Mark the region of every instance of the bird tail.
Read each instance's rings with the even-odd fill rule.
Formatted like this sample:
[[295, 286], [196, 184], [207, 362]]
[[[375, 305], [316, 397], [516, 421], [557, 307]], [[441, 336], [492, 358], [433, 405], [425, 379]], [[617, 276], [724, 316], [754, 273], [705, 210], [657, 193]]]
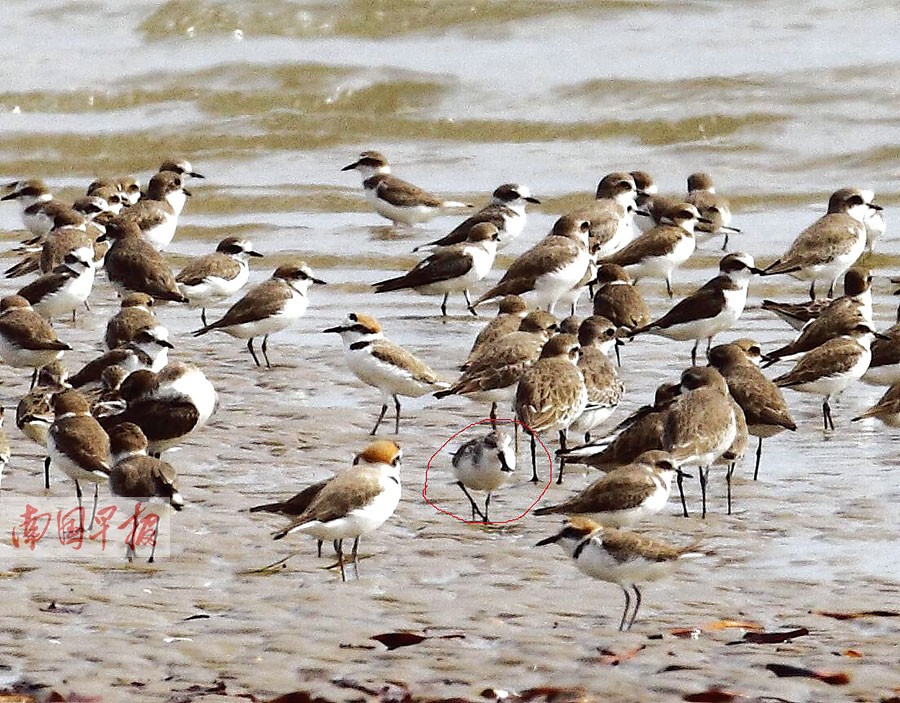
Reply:
[[404, 280], [406, 276], [401, 276], [396, 278], [388, 279], [372, 284], [376, 293], [388, 292], [402, 289], [407, 287]]

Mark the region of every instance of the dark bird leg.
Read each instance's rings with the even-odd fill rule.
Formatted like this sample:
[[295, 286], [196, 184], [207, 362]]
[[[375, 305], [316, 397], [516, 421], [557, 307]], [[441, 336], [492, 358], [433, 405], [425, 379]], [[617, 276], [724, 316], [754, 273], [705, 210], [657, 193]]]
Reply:
[[625, 631], [625, 626], [626, 620], [630, 607], [631, 602], [631, 598], [630, 593], [627, 588], [623, 586], [622, 589], [625, 595], [625, 606], [620, 623], [619, 628], [618, 626], [619, 631]]
[[354, 570], [355, 576], [357, 580], [359, 579], [358, 560], [358, 546], [360, 538], [359, 536], [356, 536], [353, 543], [352, 551], [351, 555], [354, 566]]
[[388, 407], [387, 403], [383, 403], [381, 410], [375, 425], [373, 429], [369, 434], [374, 437], [387, 411]]
[[152, 546], [151, 549], [151, 553], [148, 559], [148, 563], [153, 563], [155, 556], [155, 549], [158, 541], [159, 527], [159, 520], [157, 520], [155, 526]]
[[201, 318], [203, 326], [205, 327], [208, 325], [206, 317], [206, 312], [205, 307], [201, 309]]
[[828, 398], [826, 397], [823, 403], [823, 411], [825, 430], [827, 431], [829, 428], [834, 431], [834, 425], [829, 402]]
[[696, 366], [696, 362], [697, 350], [699, 344], [699, 340], [696, 340], [691, 352], [691, 358], [692, 366]]
[[763, 440], [761, 436], [758, 440], [758, 446], [756, 454], [756, 460], [754, 473], [753, 480], [757, 480], [761, 461], [762, 449], [762, 442]]
[[[560, 449], [562, 453], [565, 453], [567, 449], [567, 439], [566, 430], [559, 430], [559, 439]], [[562, 484], [563, 480], [563, 475], [565, 463], [565, 458], [561, 458], [559, 464], [559, 471], [557, 481], [557, 485]]]
[[828, 296], [829, 298], [833, 298], [835, 286], [838, 279], [833, 279], [829, 288]]
[[340, 570], [341, 574], [342, 582], [346, 582], [346, 578], [344, 562], [344, 558], [342, 546], [342, 540], [337, 540], [335, 545], [338, 558], [338, 563]]
[[723, 245], [721, 250], [723, 251], [727, 251], [727, 249], [729, 241], [729, 234], [727, 230], [725, 230], [724, 239]]
[[260, 367], [261, 365], [256, 355], [253, 345], [253, 339], [252, 337], [248, 340], [247, 347], [257, 367]]
[[44, 481], [45, 489], [49, 490], [50, 486], [50, 471], [51, 459], [48, 455], [44, 460]]
[[736, 466], [736, 462], [732, 462], [729, 466], [726, 474], [727, 490], [727, 514], [732, 515], [732, 477]]
[[32, 375], [31, 380], [30, 386], [29, 390], [32, 390], [36, 384], [36, 382], [38, 374], [38, 370], [39, 369], [35, 368]]
[[533, 475], [530, 482], [538, 483], [539, 479], [536, 468], [536, 439], [534, 433], [530, 431], [531, 439], [531, 456], [533, 472]]
[[79, 527], [81, 532], [84, 533], [84, 523], [83, 500], [83, 496], [81, 488], [78, 480], [75, 480], [76, 494], [78, 502], [79, 514]]
[[99, 489], [99, 483], [94, 483], [95, 487], [94, 494], [92, 512], [91, 517], [88, 529], [90, 530], [92, 529], [96, 514], [98, 505]]
[[449, 293], [445, 293], [442, 301], [441, 308], [442, 316], [446, 317], [447, 315], [446, 307], [449, 296]]
[[497, 417], [496, 413], [497, 409], [497, 402], [492, 402], [491, 410], [490, 411], [489, 418], [491, 421], [491, 426], [492, 430], [496, 430], [496, 421]]
[[317, 540], [317, 557], [321, 559], [322, 553], [323, 541], [321, 540]]
[[488, 492], [486, 497], [485, 504], [484, 519], [484, 523], [489, 523], [489, 506], [491, 499], [491, 494], [492, 493]]
[[401, 407], [398, 395], [393, 395], [395, 407], [396, 414], [395, 417], [395, 434], [399, 434], [400, 414]]
[[261, 347], [262, 352], [266, 363], [266, 367], [270, 369], [271, 365], [267, 355], [267, 345], [268, 335], [265, 335]]
[[469, 312], [474, 316], [478, 316], [477, 312], [472, 305], [470, 298], [468, 289], [464, 289], [464, 295]]
[[675, 297], [672, 289], [670, 276], [666, 276], [666, 284], [667, 292], [669, 297], [671, 298]]
[[636, 584], [633, 584], [632, 587], [634, 589], [636, 596], [636, 604], [633, 611], [632, 616], [630, 620], [626, 629], [630, 630], [635, 620], [642, 601], [642, 597], [641, 593]]
[[816, 298], [815, 297], [815, 280], [813, 280], [810, 286], [809, 292], [810, 298], [813, 302]]
[[683, 510], [683, 517], [689, 517], [685, 496], [683, 488], [684, 475], [680, 471], [677, 475], [677, 485], [679, 490], [680, 498]]
[[[617, 340], [616, 344], [614, 345], [617, 362], [617, 366], [621, 368], [621, 362], [620, 347], [623, 345]], [[898, 308], [898, 315], [900, 315], [900, 308]]]
[[472, 514], [472, 522], [476, 521], [476, 515], [482, 519], [482, 521], [487, 522], [486, 514], [482, 514], [476, 503], [462, 482], [458, 480], [457, 484], [463, 492], [470, 502]]
[[701, 489], [702, 509], [701, 518], [705, 520], [706, 514], [706, 497], [708, 477], [709, 467], [699, 469], [699, 480]]

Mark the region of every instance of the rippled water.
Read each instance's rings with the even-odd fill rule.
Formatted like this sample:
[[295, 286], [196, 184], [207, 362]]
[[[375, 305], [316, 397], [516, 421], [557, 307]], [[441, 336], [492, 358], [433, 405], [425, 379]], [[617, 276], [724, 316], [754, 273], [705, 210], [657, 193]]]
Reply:
[[[266, 577], [246, 573], [287, 554], [268, 538], [278, 521], [240, 512], [251, 504], [294, 491], [340, 467], [363, 445], [378, 408], [377, 394], [353, 381], [343, 363], [337, 338], [318, 333], [352, 310], [377, 315], [391, 338], [414, 349], [449, 379], [480, 326], [453, 299], [448, 321], [437, 319], [438, 301], [409, 293], [373, 297], [367, 284], [416, 263], [411, 247], [447, 232], [457, 221], [446, 217], [412, 230], [393, 230], [365, 207], [356, 175], [338, 170], [366, 147], [385, 151], [402, 178], [480, 204], [500, 182], [523, 181], [541, 200], [522, 239], [497, 260], [503, 265], [547, 231], [559, 214], [586, 201], [605, 172], [641, 168], [652, 172], [665, 192], [681, 192], [687, 173], [707, 169], [732, 201], [741, 248], [766, 261], [823, 211], [829, 192], [846, 184], [873, 188], [886, 208], [888, 234], [875, 257], [877, 322], [892, 324], [896, 306], [885, 276], [898, 274], [896, 231], [900, 165], [900, 57], [895, 36], [900, 17], [897, 2], [524, 2], [240, 2], [234, 1], [16, 2], [0, 12], [0, 178], [42, 177], [63, 197], [75, 196], [95, 176], [134, 173], [145, 179], [165, 157], [186, 156], [207, 179], [196, 183], [171, 252], [176, 265], [231, 233], [250, 237], [268, 257], [255, 263], [254, 282], [285, 260], [304, 257], [330, 285], [313, 291], [310, 311], [295, 329], [271, 339], [272, 372], [256, 371], [240, 343], [224, 336], [191, 339], [198, 315], [167, 305], [159, 314], [178, 342], [175, 356], [201, 363], [222, 394], [222, 409], [210, 426], [172, 457], [191, 508], [174, 517], [173, 554], [154, 568], [4, 558], [6, 592], [0, 665], [16, 677], [97, 695], [166, 700], [189, 687], [226, 679], [229, 691], [268, 696], [303, 687], [346, 698], [326, 682], [341, 675], [374, 682], [404, 678], [431, 695], [475, 697], [482, 688], [574, 683], [627, 700], [673, 700], [711, 685], [794, 700], [823, 700], [824, 683], [776, 680], [762, 667], [771, 660], [854, 672], [851, 686], [827, 690], [829, 700], [886, 696], [896, 685], [896, 618], [834, 621], [808, 612], [898, 607], [896, 436], [877, 425], [849, 426], [848, 418], [877, 398], [882, 389], [854, 387], [836, 404], [837, 433], [823, 440], [817, 399], [789, 394], [799, 432], [767, 441], [761, 482], [747, 481], [750, 458], [738, 473], [735, 516], [723, 516], [722, 476], [713, 477], [713, 512], [706, 524], [665, 515], [647, 530], [681, 544], [701, 535], [710, 554], [667, 582], [647, 586], [643, 616], [629, 636], [614, 633], [622, 597], [614, 585], [584, 582], [560, 554], [530, 548], [556, 525], [533, 517], [495, 531], [466, 527], [436, 512], [420, 497], [427, 457], [482, 410], [466, 402], [407, 401], [403, 428], [405, 497], [395, 519], [363, 544], [362, 580], [342, 587], [303, 541], [285, 571]], [[624, 410], [644, 403], [661, 379], [675, 377], [688, 360], [689, 346], [642, 338], [626, 349]], [[717, 618], [756, 620], [770, 630], [806, 625], [814, 634], [781, 650], [724, 646], [741, 633], [713, 632], [695, 641], [645, 639], [674, 627], [698, 627]], [[76, 347], [71, 365], [88, 360], [114, 301], [101, 283], [91, 312], [59, 332]], [[3, 492], [37, 493], [37, 454], [8, 422], [15, 457], [4, 479]], [[465, 635], [388, 653], [364, 648], [374, 633], [401, 629]], [[791, 337], [786, 327], [753, 307], [737, 329], [771, 346]], [[709, 245], [675, 276], [678, 293], [711, 276], [719, 254]], [[763, 297], [803, 299], [804, 284], [770, 278], [751, 286], [751, 308]], [[535, 495], [523, 480], [496, 497], [497, 514], [516, 515]], [[615, 669], [598, 664], [598, 646], [620, 651], [642, 643], [649, 648]], [[0, 217], [6, 252], [19, 240], [17, 211], [4, 204]], [[3, 404], [14, 404], [26, 381], [6, 368]], [[41, 612], [53, 600], [85, 605], [79, 615]], [[657, 285], [641, 285], [656, 313], [667, 308]], [[460, 500], [453, 487], [434, 483], [442, 501]], [[53, 495], [66, 495], [71, 486], [57, 477]], [[864, 658], [834, 657], [852, 645]], [[588, 479], [574, 472], [567, 483], [578, 488]], [[693, 667], [677, 673], [659, 673], [668, 665]], [[201, 611], [210, 619], [183, 621]], [[3, 295], [21, 284], [5, 281]]]

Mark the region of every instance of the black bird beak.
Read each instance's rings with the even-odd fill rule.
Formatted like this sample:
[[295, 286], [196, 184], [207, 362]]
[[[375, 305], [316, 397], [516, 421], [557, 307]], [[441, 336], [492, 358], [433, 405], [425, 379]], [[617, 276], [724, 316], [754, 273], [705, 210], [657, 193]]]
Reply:
[[748, 270], [753, 274], [760, 275], [764, 275], [765, 271], [764, 270], [757, 267], [748, 267]]
[[248, 255], [252, 257], [258, 257], [262, 258], [264, 256], [263, 254], [253, 250], [247, 252]]
[[336, 327], [331, 327], [323, 330], [322, 332], [325, 333], [339, 333], [348, 329], [342, 326], [334, 326]]
[[634, 213], [635, 215], [639, 215], [645, 217], [651, 217], [651, 213], [649, 211], [641, 209], [635, 209]]
[[157, 340], [156, 342], [159, 346], [170, 349], [174, 349], [174, 345], [170, 342], [166, 340]]
[[534, 545], [536, 547], [543, 546], [554, 543], [558, 541], [559, 535], [554, 535], [541, 540]]
[[730, 226], [721, 226], [720, 229], [728, 232], [737, 234], [742, 233], [742, 230], [738, 228]]
[[321, 285], [325, 285], [328, 283], [325, 281], [314, 277], [310, 277], [310, 280], [315, 284]]
[[188, 190], [182, 187], [182, 190], [183, 192], [186, 196], [191, 197], [192, 195], [192, 193]]
[[526, 201], [534, 204], [541, 204], [540, 200], [534, 197], [530, 196], [524, 198]]
[[871, 203], [869, 203], [869, 207], [874, 210], [878, 211], [882, 211], [883, 207], [877, 204]]
[[347, 171], [355, 169], [358, 166], [359, 162], [357, 161], [345, 166], [340, 170], [343, 171]]
[[883, 340], [889, 340], [892, 338], [891, 337], [882, 333], [876, 332], [874, 332], [874, 336], [876, 339]]
[[187, 173], [188, 176], [196, 178], [205, 179], [205, 176], [199, 173], [195, 172], [191, 172]]

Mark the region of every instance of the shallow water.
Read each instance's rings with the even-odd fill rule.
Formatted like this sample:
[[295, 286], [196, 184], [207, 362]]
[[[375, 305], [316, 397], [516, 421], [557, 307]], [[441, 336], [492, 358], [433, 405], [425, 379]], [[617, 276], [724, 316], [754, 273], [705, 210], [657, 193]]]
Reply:
[[[244, 693], [267, 697], [302, 688], [343, 700], [361, 695], [330, 683], [340, 677], [368, 682], [408, 680], [417, 694], [476, 698], [482, 689], [574, 684], [621, 700], [674, 700], [716, 685], [746, 696], [779, 696], [788, 700], [876, 700], [896, 693], [897, 618], [834, 620], [812, 611], [898, 610], [898, 483], [893, 479], [898, 436], [877, 424], [848, 422], [883, 390], [856, 385], [834, 404], [838, 432], [822, 437], [819, 399], [788, 392], [798, 431], [766, 441], [760, 480], [753, 483], [751, 455], [737, 471], [734, 515], [724, 516], [724, 475], [714, 474], [708, 520], [678, 518], [674, 503], [645, 531], [682, 545], [701, 537], [705, 556], [682, 564], [673, 578], [649, 586], [633, 633], [616, 633], [622, 597], [615, 585], [585, 582], [556, 548], [531, 548], [558, 523], [532, 517], [498, 528], [469, 527], [435, 510], [421, 496], [427, 461], [446, 439], [487, 410], [463, 400], [404, 400], [404, 498], [393, 520], [362, 543], [361, 580], [343, 585], [307, 540], [271, 541], [280, 519], [245, 513], [247, 507], [295, 491], [345, 466], [366, 443], [380, 403], [376, 392], [357, 383], [345, 368], [338, 337], [319, 333], [352, 310], [376, 315], [388, 334], [451, 379], [485, 317], [474, 320], [455, 299], [448, 320], [438, 319], [438, 300], [409, 294], [372, 295], [368, 284], [415, 264], [412, 247], [448, 232], [458, 219], [445, 217], [411, 230], [393, 230], [366, 208], [356, 175], [338, 170], [366, 147], [385, 151], [401, 177], [479, 205], [500, 182], [523, 181], [541, 199], [522, 238], [497, 260], [503, 266], [547, 231], [559, 214], [586, 201], [605, 172], [643, 168], [654, 174], [664, 192], [681, 192], [687, 173], [706, 169], [733, 202], [738, 246], [767, 262], [821, 212], [830, 191], [847, 184], [873, 188], [887, 211], [888, 234], [874, 258], [877, 323], [892, 325], [897, 307], [886, 277], [900, 272], [896, 240], [900, 132], [896, 3], [777, 2], [344, 2], [95, 2], [8, 3], [0, 20], [0, 178], [43, 177], [63, 197], [75, 196], [95, 176], [134, 173], [143, 179], [167, 156], [186, 156], [207, 179], [196, 182], [171, 252], [175, 266], [232, 233], [250, 237], [267, 258], [252, 263], [254, 283], [284, 261], [304, 257], [330, 285], [312, 290], [309, 312], [292, 330], [271, 338], [272, 371], [256, 370], [240, 342], [225, 336], [190, 337], [200, 315], [168, 304], [157, 311], [178, 345], [173, 357], [200, 363], [221, 394], [221, 409], [208, 427], [167, 458], [178, 468], [188, 509], [174, 516], [171, 554], [152, 566], [105, 559], [53, 561], [0, 553], [7, 596], [0, 618], [0, 675], [110, 700], [199, 699], [198, 687], [225, 681], [229, 698]], [[626, 346], [622, 374], [628, 393], [615, 419], [646, 401], [661, 380], [675, 378], [689, 361], [689, 345], [644, 337]], [[762, 297], [802, 300], [806, 285], [770, 277], [752, 284], [748, 309], [732, 337], [753, 335], [767, 348], [791, 339], [790, 329], [757, 308]], [[76, 326], [57, 324], [72, 369], [91, 358], [114, 302], [104, 280]], [[708, 630], [695, 639], [673, 638], [672, 628], [701, 628], [718, 619], [755, 621], [769, 631], [805, 626], [812, 634], [783, 645], [728, 645], [742, 630]], [[14, 457], [4, 476], [3, 494], [42, 496], [37, 451], [13, 426], [6, 412]], [[516, 481], [494, 498], [495, 519], [514, 517], [536, 498], [523, 449]], [[763, 667], [774, 662], [852, 673], [851, 684], [837, 688], [807, 679], [777, 679]], [[674, 278], [679, 295], [711, 276], [720, 253], [711, 242]], [[429, 470], [429, 496], [465, 515], [466, 499], [451, 485], [447, 458]], [[394, 629], [455, 636], [389, 652], [368, 638]], [[21, 226], [14, 206], [0, 206], [5, 269]], [[28, 385], [23, 373], [4, 370], [3, 403], [9, 409]], [[554, 500], [594, 478], [574, 470], [547, 494]], [[606, 666], [599, 649], [621, 653], [642, 643], [647, 648], [617, 667]], [[640, 284], [655, 313], [669, 305], [657, 282]], [[271, 576], [250, 573], [289, 554], [300, 551]], [[51, 493], [68, 496], [72, 486], [56, 473]], [[45, 610], [53, 600], [77, 612]], [[4, 296], [25, 282], [4, 281]]]

